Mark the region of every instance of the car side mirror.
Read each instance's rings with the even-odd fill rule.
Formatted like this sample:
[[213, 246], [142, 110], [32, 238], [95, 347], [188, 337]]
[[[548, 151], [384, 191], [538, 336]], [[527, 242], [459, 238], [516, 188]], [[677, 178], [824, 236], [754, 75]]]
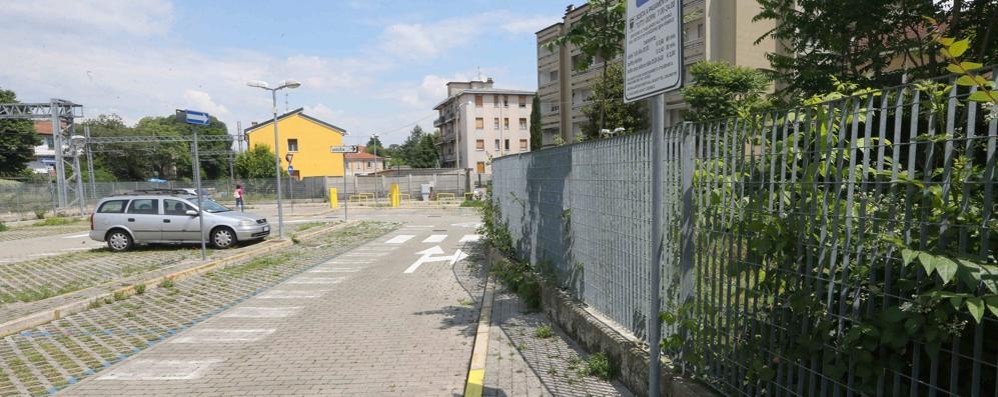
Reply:
[[185, 213], [186, 215], [191, 216], [198, 216], [198, 212], [193, 210], [187, 210]]

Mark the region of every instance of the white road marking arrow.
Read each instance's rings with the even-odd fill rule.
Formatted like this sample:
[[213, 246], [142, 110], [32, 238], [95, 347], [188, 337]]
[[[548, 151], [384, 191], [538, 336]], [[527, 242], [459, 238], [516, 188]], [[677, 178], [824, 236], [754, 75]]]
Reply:
[[453, 255], [447, 256], [432, 256], [434, 255], [443, 254], [444, 250], [439, 246], [434, 246], [432, 247], [418, 252], [415, 254], [422, 255], [403, 272], [406, 274], [414, 273], [422, 264], [430, 262], [447, 261], [452, 265], [469, 256], [460, 250], [457, 250]]

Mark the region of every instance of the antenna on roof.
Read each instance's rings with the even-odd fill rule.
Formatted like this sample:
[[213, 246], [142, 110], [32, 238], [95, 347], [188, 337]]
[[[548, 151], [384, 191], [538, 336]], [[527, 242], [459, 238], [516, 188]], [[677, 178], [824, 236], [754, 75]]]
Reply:
[[485, 81], [483, 78], [480, 67], [477, 67], [477, 71], [478, 79], [477, 81]]
[[289, 110], [288, 93], [289, 92], [285, 91], [285, 108], [286, 106], [285, 112], [288, 112]]

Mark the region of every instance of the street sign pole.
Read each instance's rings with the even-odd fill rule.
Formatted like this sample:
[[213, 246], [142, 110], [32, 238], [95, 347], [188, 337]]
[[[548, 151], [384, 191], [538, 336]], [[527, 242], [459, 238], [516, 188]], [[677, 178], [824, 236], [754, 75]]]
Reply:
[[176, 110], [176, 119], [190, 125], [193, 137], [193, 146], [192, 144], [193, 160], [192, 164], [197, 200], [199, 224], [199, 229], [201, 237], [201, 257], [202, 261], [206, 261], [206, 239], [204, 227], [203, 212], [202, 187], [200, 173], [200, 165], [197, 126], [203, 126], [210, 125], [210, 117], [208, 113], [189, 110]]
[[648, 396], [660, 396], [661, 370], [660, 352], [661, 330], [660, 312], [661, 308], [661, 262], [663, 249], [662, 232], [662, 198], [664, 133], [667, 126], [665, 107], [665, 93], [679, 89], [682, 85], [682, 0], [627, 0], [626, 6], [624, 72], [624, 102], [630, 102], [650, 98], [651, 112], [651, 160], [652, 164], [651, 231], [649, 286], [649, 301], [647, 319], [649, 354]]
[[193, 135], [193, 153], [194, 151], [193, 171], [195, 180], [198, 208], [199, 228], [201, 239], [201, 257], [202, 261], [206, 261], [206, 239], [204, 227], [203, 211], [202, 190], [200, 171], [200, 166], [198, 140], [197, 127], [192, 124], [191, 128]]
[[344, 220], [348, 220], [349, 195], [347, 191], [347, 163], [346, 154], [351, 153], [358, 153], [358, 146], [354, 145], [354, 146], [330, 146], [330, 152], [336, 154], [343, 154], [343, 195], [347, 198], [344, 202]]

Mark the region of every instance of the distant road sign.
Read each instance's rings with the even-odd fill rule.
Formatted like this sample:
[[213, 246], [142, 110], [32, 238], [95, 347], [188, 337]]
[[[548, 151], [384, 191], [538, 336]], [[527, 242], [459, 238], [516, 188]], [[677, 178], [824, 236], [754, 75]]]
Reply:
[[182, 110], [185, 114], [184, 121], [189, 124], [200, 125], [210, 125], [210, 117], [208, 113], [195, 111], [191, 110]]
[[293, 174], [294, 169], [293, 168], [290, 164], [287, 169], [287, 170], [289, 174]]
[[357, 153], [358, 151], [358, 146], [354, 145], [352, 146], [331, 146], [330, 148], [330, 152], [333, 153]]
[[682, 86], [682, 21], [681, 0], [627, 0], [625, 38], [625, 86], [624, 101], [630, 102], [677, 89]]

